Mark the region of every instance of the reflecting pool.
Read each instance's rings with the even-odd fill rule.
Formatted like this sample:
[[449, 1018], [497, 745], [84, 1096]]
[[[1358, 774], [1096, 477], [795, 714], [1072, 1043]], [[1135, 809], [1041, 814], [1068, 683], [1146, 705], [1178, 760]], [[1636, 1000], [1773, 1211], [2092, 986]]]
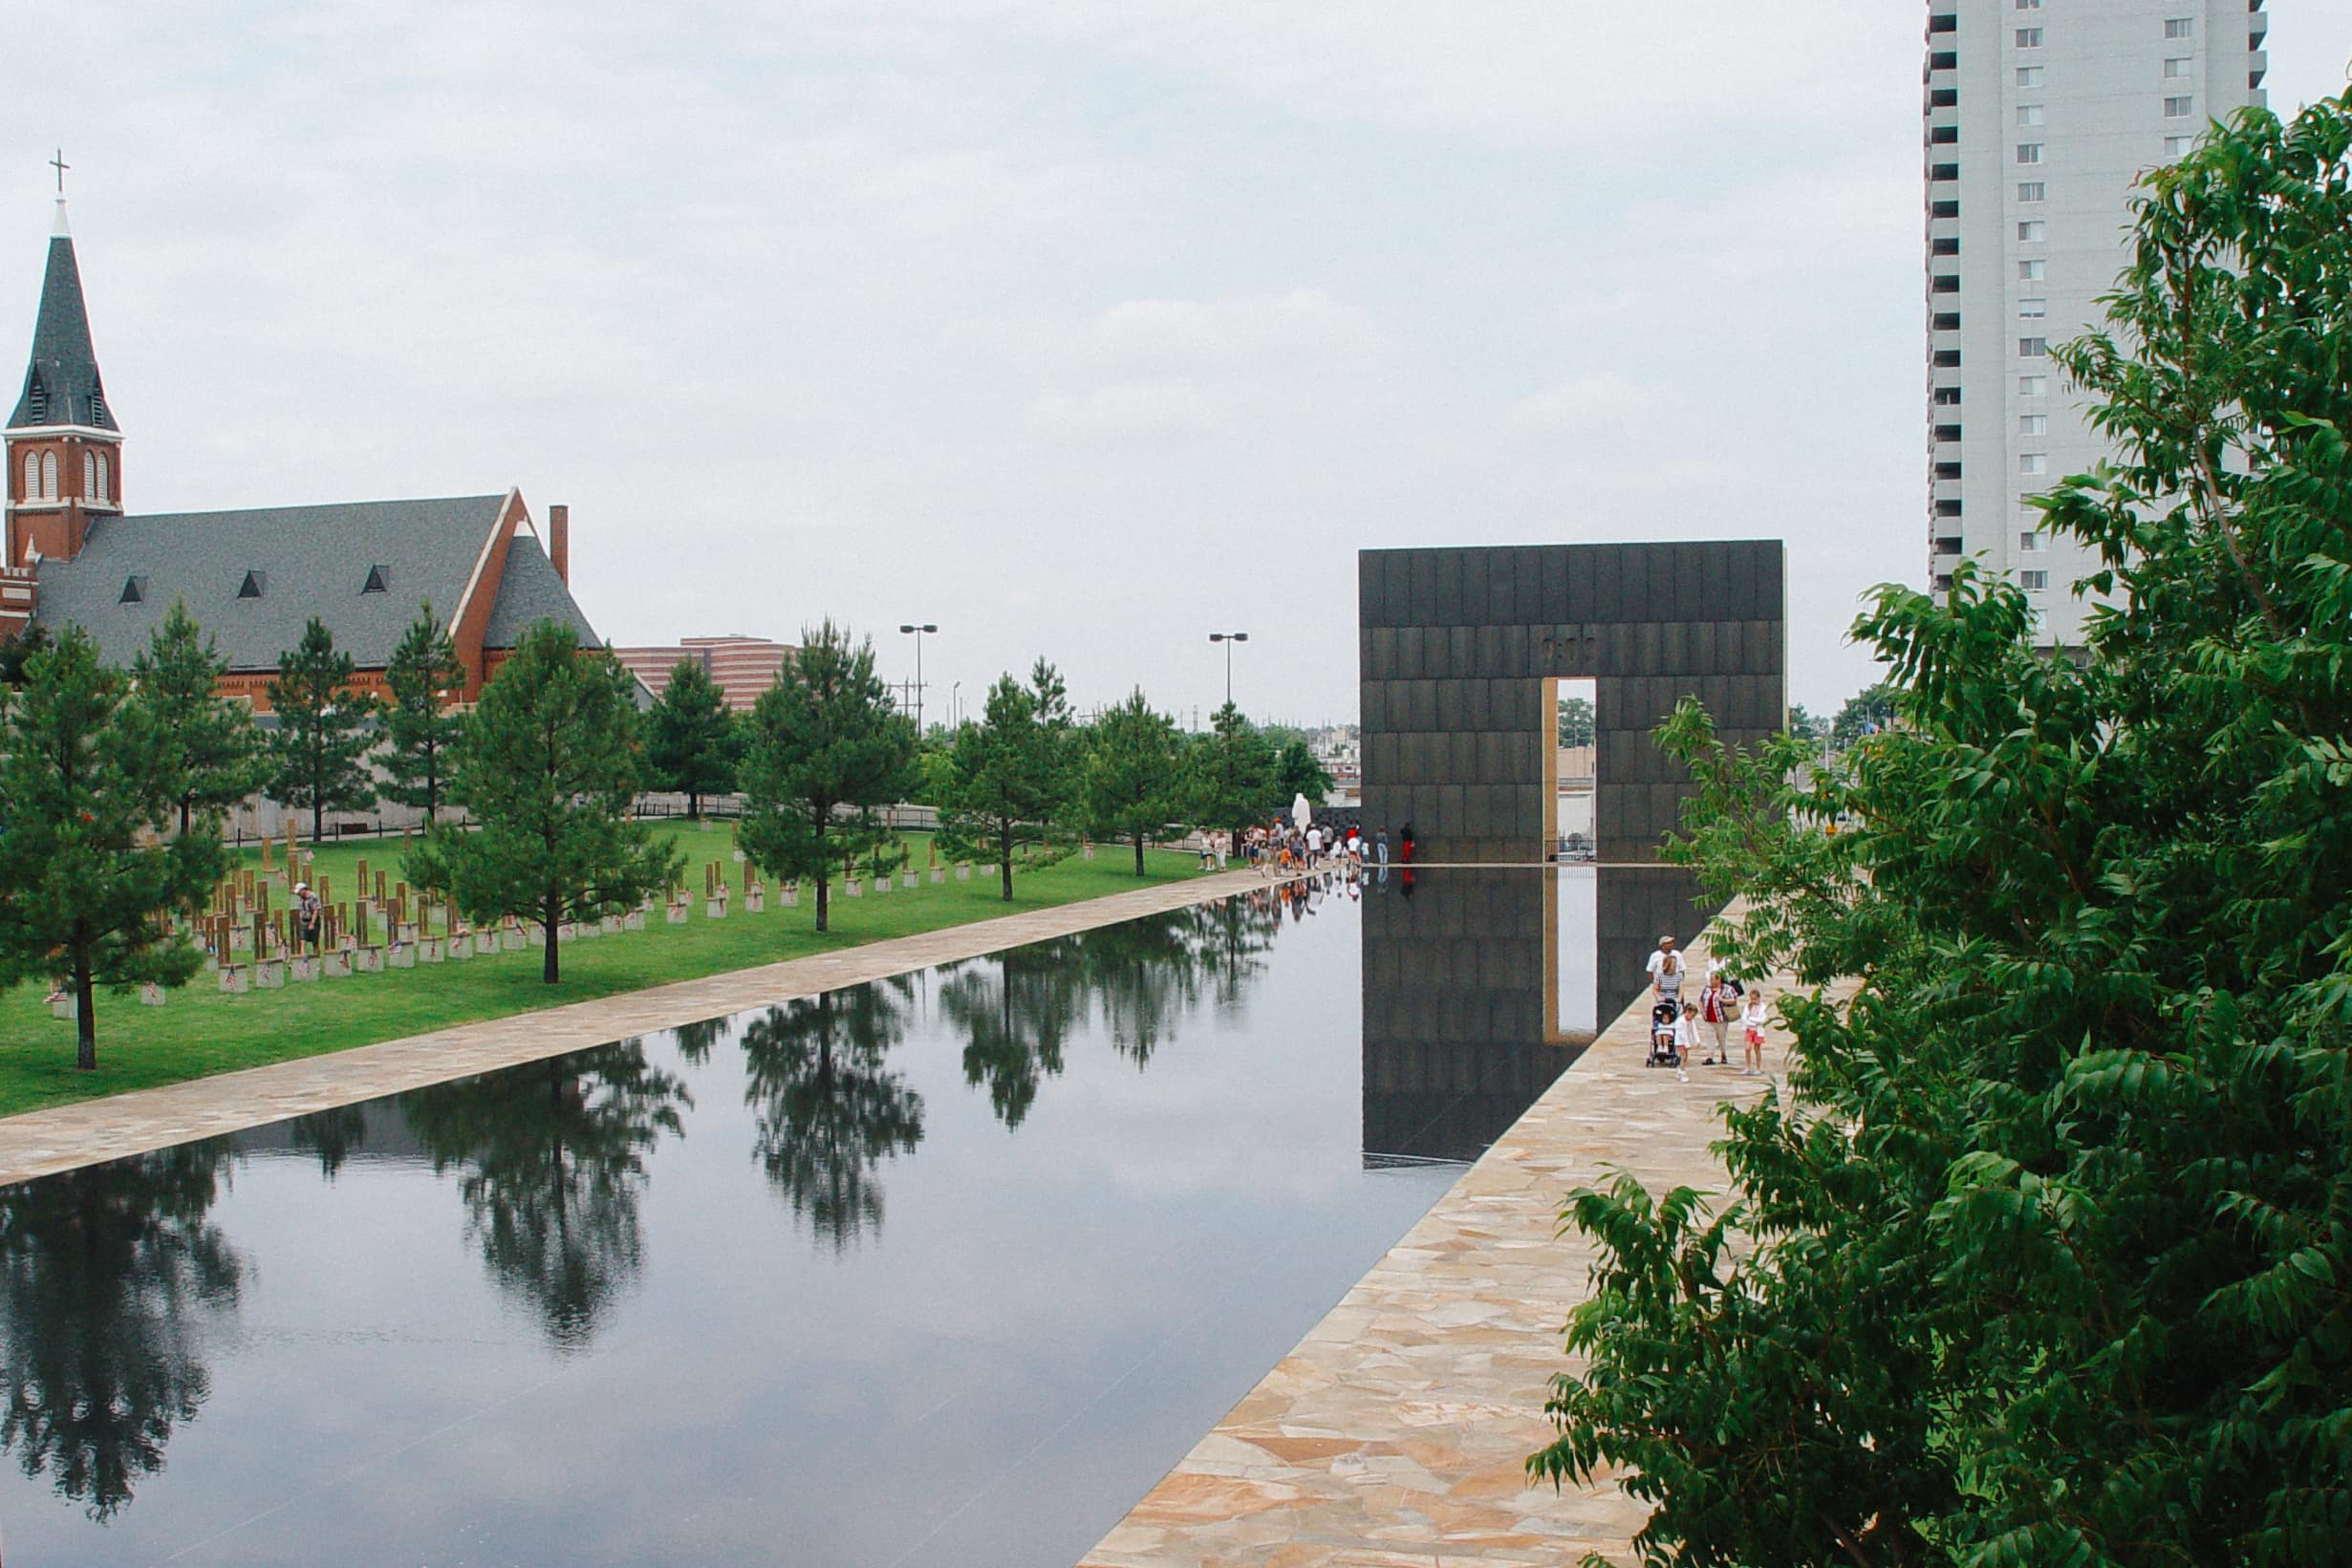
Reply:
[[[1022, 1565], [1073, 1561], [1347, 1290], [1576, 1054], [1559, 1023], [1558, 960], [1530, 872], [1263, 892], [0, 1190], [0, 1519], [11, 1562], [240, 1564], [725, 1563]], [[1426, 967], [1441, 942], [1480, 961]]]

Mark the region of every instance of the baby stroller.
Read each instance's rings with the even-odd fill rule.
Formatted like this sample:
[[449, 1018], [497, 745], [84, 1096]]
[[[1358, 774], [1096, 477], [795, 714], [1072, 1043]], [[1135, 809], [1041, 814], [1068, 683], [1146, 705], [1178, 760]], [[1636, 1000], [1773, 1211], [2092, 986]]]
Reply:
[[1678, 1004], [1672, 999], [1661, 998], [1653, 1004], [1650, 1052], [1646, 1065], [1652, 1067], [1678, 1067], [1682, 1065], [1675, 1042], [1675, 1026], [1679, 1011]]

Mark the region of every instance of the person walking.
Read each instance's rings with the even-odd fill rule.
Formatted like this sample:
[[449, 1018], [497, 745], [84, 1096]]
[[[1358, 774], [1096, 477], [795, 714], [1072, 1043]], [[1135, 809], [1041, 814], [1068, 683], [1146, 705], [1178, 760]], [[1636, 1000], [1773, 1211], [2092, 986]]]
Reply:
[[1674, 1024], [1674, 1039], [1676, 1057], [1676, 1075], [1679, 1082], [1689, 1083], [1687, 1066], [1696, 1049], [1698, 1035], [1695, 1003], [1684, 1002]]
[[1703, 1064], [1729, 1065], [1728, 1042], [1732, 1016], [1737, 1004], [1726, 982], [1720, 963], [1711, 958], [1698, 1004], [1700, 1021], [1705, 1024], [1713, 1042], [1713, 1055], [1703, 1061]]
[[1679, 999], [1684, 975], [1683, 958], [1676, 949], [1675, 938], [1670, 934], [1661, 936], [1657, 950], [1649, 956], [1647, 968], [1656, 998], [1663, 1000], [1675, 1000]]
[[296, 883], [294, 890], [296, 938], [299, 943], [315, 948], [320, 940], [323, 911], [321, 901], [306, 883]]
[[1763, 1068], [1763, 1046], [1766, 1019], [1766, 1004], [1764, 995], [1760, 987], [1747, 995], [1742, 1012], [1744, 1075], [1761, 1075]]

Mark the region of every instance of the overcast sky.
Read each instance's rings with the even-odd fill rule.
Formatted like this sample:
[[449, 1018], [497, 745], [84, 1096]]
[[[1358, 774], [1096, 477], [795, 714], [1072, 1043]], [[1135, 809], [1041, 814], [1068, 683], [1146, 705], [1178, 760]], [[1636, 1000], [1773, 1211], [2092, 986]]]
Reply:
[[[876, 633], [889, 675], [912, 673], [902, 619], [931, 620], [932, 714], [1043, 653], [1089, 705], [1137, 685], [1186, 719], [1221, 699], [1224, 665], [1207, 632], [1244, 628], [1235, 696], [1260, 718], [1354, 718], [1354, 551], [1366, 546], [1778, 536], [1789, 542], [1791, 698], [1826, 707], [1871, 675], [1843, 634], [1868, 586], [1922, 570], [1924, 477], [1919, 97], [1924, 8], [1911, 0], [1699, 0], [1643, 6], [1579, 1], [883, 0], [308, 4], [43, 8], [0, 93], [0, 375], [22, 363], [39, 284], [53, 146], [63, 143], [81, 268], [135, 511], [502, 491], [572, 505], [574, 591], [599, 630], [620, 643], [736, 631], [788, 638], [826, 614]], [[2273, 104], [2284, 109], [2342, 85], [2352, 0], [2270, 0]]]

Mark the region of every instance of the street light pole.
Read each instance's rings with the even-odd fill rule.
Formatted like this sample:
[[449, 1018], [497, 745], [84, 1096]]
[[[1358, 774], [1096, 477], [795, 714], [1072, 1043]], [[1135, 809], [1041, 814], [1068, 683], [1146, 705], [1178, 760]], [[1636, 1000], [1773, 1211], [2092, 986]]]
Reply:
[[1213, 643], [1225, 643], [1226, 668], [1226, 704], [1229, 708], [1232, 703], [1232, 645], [1237, 642], [1247, 641], [1249, 634], [1245, 632], [1219, 633], [1209, 634], [1209, 640]]
[[961, 681], [958, 680], [951, 685], [951, 730], [960, 728], [960, 691]]
[[923, 733], [923, 707], [924, 686], [922, 676], [922, 639], [924, 634], [937, 633], [939, 629], [936, 624], [926, 623], [921, 624], [904, 623], [899, 628], [901, 634], [912, 634], [916, 639], [917, 674], [915, 690], [918, 740]]

